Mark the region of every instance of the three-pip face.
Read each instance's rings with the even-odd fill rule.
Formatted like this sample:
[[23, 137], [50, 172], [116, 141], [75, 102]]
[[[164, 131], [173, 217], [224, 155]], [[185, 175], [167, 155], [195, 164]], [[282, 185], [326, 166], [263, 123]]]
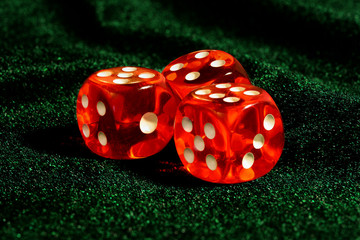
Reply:
[[217, 83], [226, 82], [234, 82], [250, 84], [249, 77], [239, 61], [229, 54], [220, 50], [201, 50], [189, 53], [174, 60], [167, 65], [162, 72], [166, 79], [167, 83], [173, 91], [181, 100], [189, 93], [194, 90], [203, 86], [209, 85], [215, 82]]

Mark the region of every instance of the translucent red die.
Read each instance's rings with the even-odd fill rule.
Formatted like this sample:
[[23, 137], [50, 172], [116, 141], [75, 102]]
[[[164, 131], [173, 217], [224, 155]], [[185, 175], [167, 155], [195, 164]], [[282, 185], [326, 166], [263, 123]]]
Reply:
[[182, 100], [187, 94], [195, 89], [217, 82], [219, 83], [224, 82], [234, 82], [250, 84], [249, 78], [246, 72], [238, 60], [228, 53], [220, 50], [201, 50], [192, 52], [178, 58], [168, 64], [162, 72], [166, 79], [167, 83], [176, 95]]
[[197, 89], [186, 96], [179, 105], [175, 119], [174, 137], [177, 151], [184, 166], [195, 177], [208, 181], [218, 183], [238, 183], [256, 179], [268, 173], [275, 165], [280, 157], [284, 144], [284, 137], [283, 124], [280, 112], [271, 96], [264, 90], [252, 85], [236, 83], [214, 84]]
[[84, 83], [79, 92], [77, 100], [77, 117], [79, 129], [86, 144], [91, 151], [103, 157], [115, 159], [131, 159], [148, 157], [162, 150], [173, 136], [173, 122], [178, 102], [166, 85], [165, 80], [162, 74], [154, 70], [140, 67], [118, 67], [99, 71], [91, 75]]

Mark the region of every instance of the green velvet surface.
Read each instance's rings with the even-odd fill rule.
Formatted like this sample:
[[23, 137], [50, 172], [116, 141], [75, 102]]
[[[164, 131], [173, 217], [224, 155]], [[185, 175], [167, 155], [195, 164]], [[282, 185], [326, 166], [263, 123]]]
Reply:
[[[0, 239], [101, 239], [105, 238], [128, 239], [360, 239], [360, 173], [360, 5], [358, 1], [318, 0], [305, 1], [287, 0], [249, 1], [240, 4], [236, 1], [204, 3], [190, 1], [128, 0], [95, 1], [91, 0], [66, 1], [56, 0], [1, 0], [0, 5], [0, 157]], [[253, 84], [266, 90], [275, 100], [283, 116], [286, 143], [281, 158], [273, 170], [262, 178], [246, 183], [230, 185], [211, 184], [194, 178], [182, 169], [173, 141], [161, 152], [149, 158], [131, 161], [109, 160], [94, 155], [85, 147], [76, 124], [76, 99], [78, 91], [87, 76], [100, 69], [126, 65], [137, 65], [161, 71], [172, 60], [184, 54], [201, 49], [219, 49], [230, 53], [240, 61], [248, 73]]]

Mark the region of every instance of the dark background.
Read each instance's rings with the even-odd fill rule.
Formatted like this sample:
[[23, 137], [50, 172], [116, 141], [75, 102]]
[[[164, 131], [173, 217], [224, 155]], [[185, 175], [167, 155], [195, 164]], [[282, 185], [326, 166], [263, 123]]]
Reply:
[[[358, 239], [360, 235], [359, 179], [360, 139], [360, 7], [359, 1], [317, 0], [308, 1], [286, 0], [255, 0], [244, 3], [237, 1], [217, 1], [212, 4], [192, 1], [128, 0], [97, 1], [87, 0], [32, 0], [1, 0], [0, 5], [0, 149], [0, 237], [4, 239], [49, 239], [99, 239], [106, 238], [131, 239]], [[286, 141], [283, 153], [276, 167], [265, 176], [252, 182], [232, 185], [211, 184], [194, 178], [183, 170], [172, 141], [161, 153], [146, 159], [130, 161], [108, 160], [92, 154], [84, 145], [76, 125], [76, 99], [79, 88], [87, 76], [100, 69], [129, 65], [146, 67], [161, 71], [172, 60], [187, 53], [201, 49], [219, 49], [234, 55], [248, 72], [253, 84], [266, 90], [275, 100], [283, 117]]]

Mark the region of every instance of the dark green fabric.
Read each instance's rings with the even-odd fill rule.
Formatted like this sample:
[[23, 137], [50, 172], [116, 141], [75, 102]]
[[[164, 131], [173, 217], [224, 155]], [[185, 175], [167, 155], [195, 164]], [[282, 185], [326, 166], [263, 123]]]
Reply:
[[[0, 100], [1, 107], [0, 124], [0, 223], [2, 239], [50, 239], [100, 239], [104, 238], [137, 239], [360, 239], [360, 188], [359, 183], [360, 133], [360, 6], [358, 1], [321, 0], [303, 1], [292, 0], [250, 1], [240, 4], [236, 1], [216, 1], [212, 4], [191, 1], [123, 0], [102, 1], [80, 0], [1, 0], [0, 5]], [[264, 89], [273, 97], [282, 113], [286, 140], [283, 154], [274, 169], [264, 177], [248, 183], [228, 185], [206, 183], [191, 176], [182, 169], [173, 142], [160, 153], [147, 159], [128, 161], [107, 160], [92, 154], [84, 145], [76, 125], [76, 99], [79, 88], [88, 75], [100, 69], [126, 65], [137, 65], [161, 71], [170, 61], [184, 54], [201, 49], [219, 49], [228, 52], [237, 58], [248, 72], [253, 84]]]

